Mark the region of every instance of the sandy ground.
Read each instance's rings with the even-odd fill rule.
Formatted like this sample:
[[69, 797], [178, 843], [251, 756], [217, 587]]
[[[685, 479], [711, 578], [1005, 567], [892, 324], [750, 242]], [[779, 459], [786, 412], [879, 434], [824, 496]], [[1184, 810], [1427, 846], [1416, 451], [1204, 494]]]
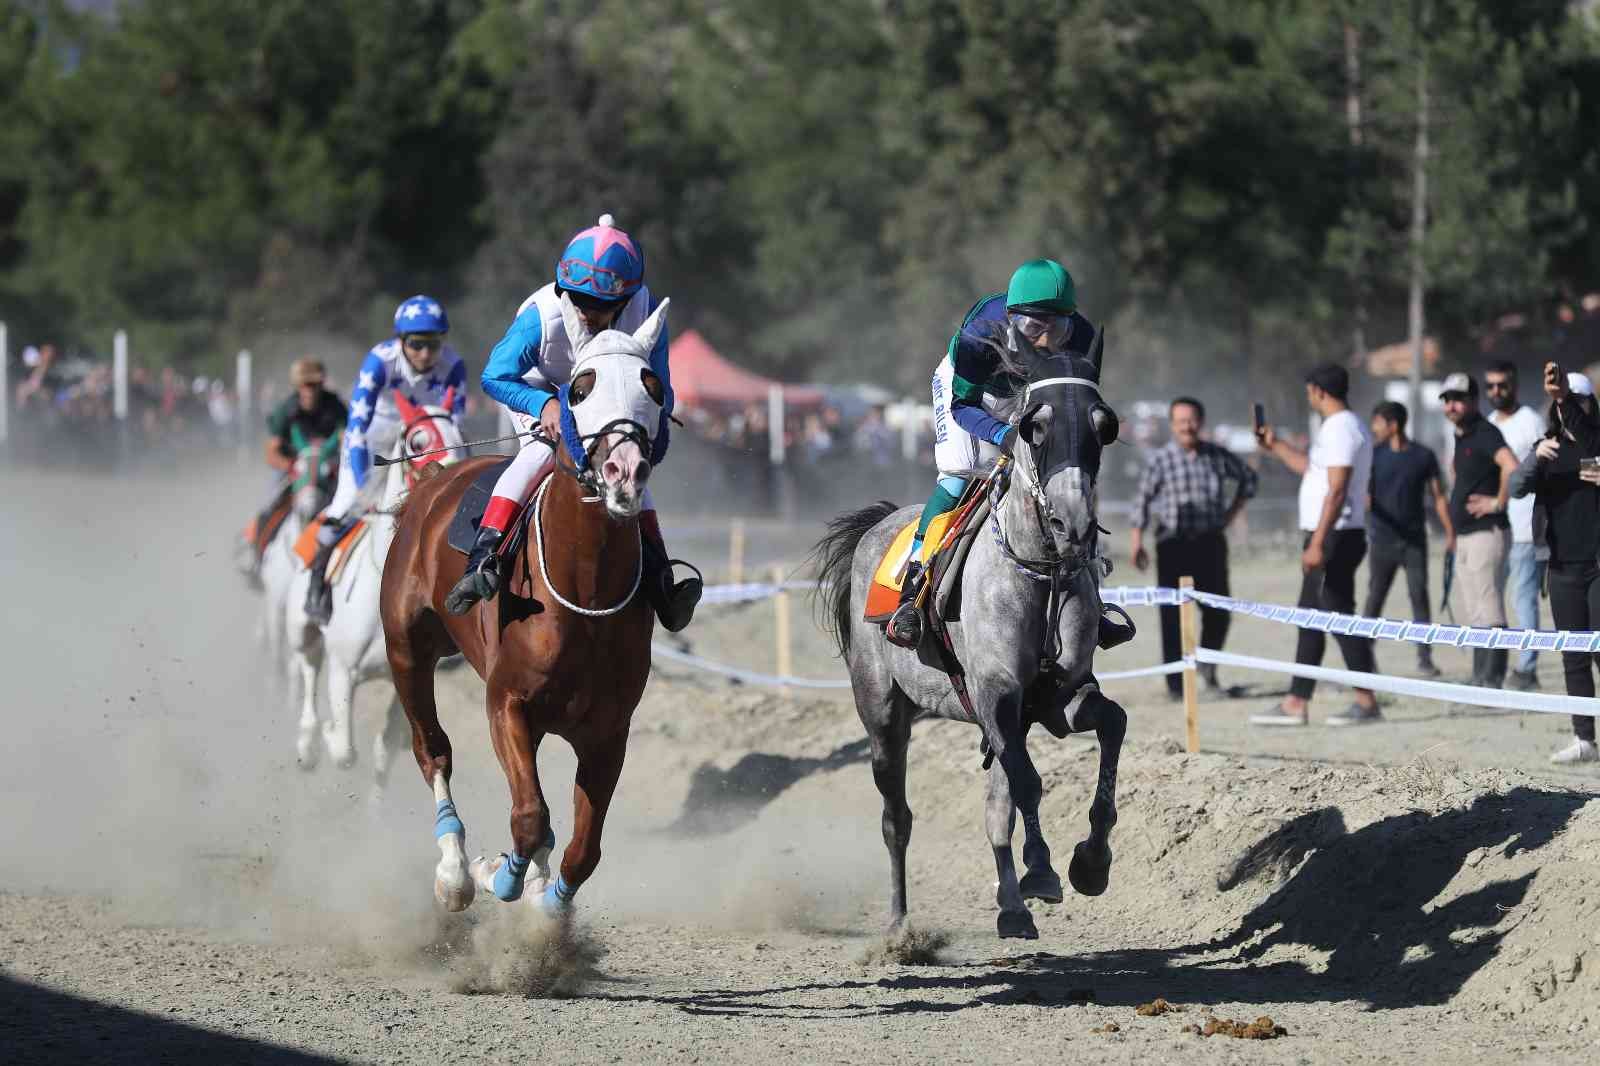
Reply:
[[[174, 471], [158, 479], [41, 479], [7, 470], [0, 552], [9, 762], [1, 779], [0, 1062], [355, 1061], [875, 1061], [1592, 1062], [1600, 1045], [1600, 773], [1550, 771], [1543, 759], [1567, 727], [1547, 714], [1448, 715], [1442, 705], [1396, 700], [1383, 727], [1259, 734], [1242, 721], [1282, 680], [1254, 676], [1256, 697], [1204, 706], [1201, 755], [1181, 754], [1182, 716], [1157, 680], [1109, 686], [1131, 713], [1111, 890], [1038, 910], [1039, 941], [995, 939], [992, 860], [983, 833], [975, 732], [943, 722], [918, 725], [912, 751], [912, 912], [934, 961], [912, 966], [883, 952], [887, 867], [864, 743], [847, 695], [763, 693], [664, 668], [641, 706], [601, 869], [580, 896], [576, 926], [560, 931], [523, 906], [481, 902], [460, 918], [440, 914], [431, 899], [431, 798], [406, 759], [376, 799], [367, 756], [351, 771], [293, 769], [293, 720], [248, 647], [249, 598], [227, 571], [226, 533], [250, 507], [252, 479]], [[473, 851], [505, 847], [506, 788], [487, 744], [477, 680], [465, 669], [444, 676], [442, 707], [458, 753], [457, 794]], [[1083, 834], [1097, 751], [1091, 739], [1035, 742], [1047, 789], [1044, 829], [1061, 858]], [[757, 669], [772, 668], [770, 604], [711, 612], [687, 634], [691, 650]], [[1297, 580], [1280, 557], [1239, 563], [1238, 593], [1284, 600]], [[1267, 1014], [1286, 1034], [1266, 1042], [1192, 1034], [1210, 1014], [1248, 1022]], [[825, 645], [797, 608], [797, 673], [839, 676]], [[1293, 631], [1246, 621], [1230, 646], [1288, 659]], [[554, 744], [542, 759], [563, 843], [572, 760]], [[1152, 613], [1141, 640], [1104, 658], [1103, 670], [1157, 659]], [[791, 561], [810, 533], [773, 531], [759, 562]], [[372, 685], [360, 697], [359, 738], [369, 741], [385, 694]], [[1144, 1017], [1135, 1009], [1161, 996], [1183, 1011]], [[1381, 662], [1408, 666], [1410, 651], [1396, 647]]]

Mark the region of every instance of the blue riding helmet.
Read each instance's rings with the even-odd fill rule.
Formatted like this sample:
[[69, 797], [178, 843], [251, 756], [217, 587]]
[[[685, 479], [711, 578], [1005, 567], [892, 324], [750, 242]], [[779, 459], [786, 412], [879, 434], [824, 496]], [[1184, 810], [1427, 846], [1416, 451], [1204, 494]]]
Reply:
[[628, 234], [615, 227], [613, 216], [604, 213], [596, 226], [583, 230], [571, 239], [558, 261], [555, 276], [557, 287], [608, 302], [621, 302], [631, 297], [643, 284], [645, 264], [642, 250]]
[[394, 320], [396, 335], [416, 333], [448, 333], [449, 321], [442, 304], [428, 296], [419, 294], [403, 301], [396, 310]]

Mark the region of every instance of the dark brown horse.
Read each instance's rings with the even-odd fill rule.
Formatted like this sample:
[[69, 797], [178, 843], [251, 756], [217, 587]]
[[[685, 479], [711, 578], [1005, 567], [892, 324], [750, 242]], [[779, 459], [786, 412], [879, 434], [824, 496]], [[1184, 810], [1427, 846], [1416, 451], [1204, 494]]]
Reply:
[[[576, 362], [570, 396], [572, 452], [538, 489], [525, 517], [527, 535], [502, 568], [508, 579], [499, 596], [456, 618], [443, 609], [444, 598], [463, 573], [465, 558], [447, 544], [447, 529], [466, 490], [494, 459], [472, 459], [416, 487], [405, 506], [384, 572], [381, 611], [395, 687], [411, 723], [415, 758], [436, 799], [435, 837], [443, 855], [436, 871], [435, 896], [449, 910], [464, 909], [480, 886], [504, 901], [519, 899], [531, 863], [543, 885], [542, 902], [561, 911], [598, 865], [603, 823], [623, 766], [630, 721], [649, 674], [653, 612], [638, 590], [641, 562], [638, 517], [648, 469], [649, 428], [658, 424], [661, 389], [646, 360], [663, 321], [663, 306], [632, 335], [613, 331], [575, 337]], [[511, 849], [495, 858], [465, 862], [464, 827], [451, 798], [452, 748], [439, 721], [433, 688], [436, 663], [459, 648], [487, 684], [486, 705], [495, 750], [512, 792]], [[535, 763], [538, 746], [551, 733], [567, 741], [577, 754], [573, 836], [552, 879], [547, 862], [556, 841]]]

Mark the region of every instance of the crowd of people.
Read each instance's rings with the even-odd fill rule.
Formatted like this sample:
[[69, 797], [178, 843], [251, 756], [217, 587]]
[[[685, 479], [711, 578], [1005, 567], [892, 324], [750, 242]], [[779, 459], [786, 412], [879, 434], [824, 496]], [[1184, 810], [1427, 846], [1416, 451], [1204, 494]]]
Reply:
[[[1261, 450], [1300, 477], [1298, 500], [1302, 578], [1298, 608], [1355, 615], [1358, 569], [1369, 563], [1362, 615], [1380, 619], [1397, 574], [1404, 570], [1413, 621], [1431, 624], [1427, 514], [1435, 515], [1444, 539], [1446, 595], [1453, 583], [1460, 624], [1473, 627], [1539, 629], [1541, 595], [1547, 593], [1554, 628], [1587, 632], [1600, 622], [1600, 424], [1589, 378], [1548, 362], [1542, 387], [1550, 401], [1545, 415], [1520, 401], [1517, 366], [1497, 361], [1485, 369], [1481, 394], [1476, 376], [1460, 371], [1445, 377], [1438, 394], [1453, 431], [1446, 479], [1440, 457], [1408, 435], [1409, 411], [1396, 401], [1378, 403], [1366, 423], [1349, 407], [1350, 374], [1337, 363], [1318, 366], [1305, 377], [1307, 401], [1320, 423], [1307, 448], [1283, 439], [1270, 424], [1256, 431]], [[1148, 569], [1147, 535], [1154, 540], [1158, 582], [1169, 587], [1188, 574], [1199, 591], [1229, 595], [1227, 528], [1257, 492], [1257, 474], [1235, 454], [1203, 439], [1205, 407], [1192, 397], [1178, 397], [1169, 405], [1170, 442], [1149, 456], [1134, 502], [1130, 550], [1136, 568]], [[1519, 650], [1473, 647], [1471, 685], [1525, 691], [1538, 689], [1537, 651]], [[1316, 681], [1296, 676], [1286, 697], [1250, 720], [1260, 726], [1305, 726]], [[1574, 740], [1550, 757], [1559, 764], [1598, 760], [1593, 717], [1573, 716]], [[1593, 697], [1595, 655], [1562, 651], [1567, 694]], [[1372, 691], [1356, 687], [1351, 704], [1324, 719], [1335, 727], [1378, 722], [1383, 718]], [[1334, 634], [1348, 670], [1377, 672], [1373, 639], [1348, 631]], [[1228, 613], [1202, 605], [1201, 646], [1221, 651], [1228, 632]], [[1304, 626], [1297, 635], [1295, 663], [1318, 667], [1325, 652], [1326, 633]], [[1163, 660], [1180, 658], [1177, 607], [1162, 608]], [[1206, 696], [1229, 695], [1211, 666], [1199, 668]], [[1427, 644], [1417, 644], [1417, 675], [1439, 677]], [[1173, 699], [1182, 694], [1175, 675], [1168, 680]]]

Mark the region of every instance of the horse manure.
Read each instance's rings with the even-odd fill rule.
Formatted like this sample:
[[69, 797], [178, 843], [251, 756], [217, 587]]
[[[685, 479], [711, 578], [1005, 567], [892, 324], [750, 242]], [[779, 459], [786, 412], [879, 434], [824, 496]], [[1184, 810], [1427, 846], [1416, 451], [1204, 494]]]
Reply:
[[1109, 1034], [1116, 1033], [1121, 1031], [1120, 1027], [1114, 1022], [1106, 1022], [1104, 1025], [1092, 1028], [1089, 1032], [1097, 1034]]
[[1181, 1006], [1171, 1004], [1163, 998], [1157, 998], [1151, 1002], [1139, 1005], [1136, 1009], [1136, 1015], [1148, 1017], [1159, 1016], [1169, 1013], [1181, 1012], [1185, 1009]]
[[1192, 1025], [1185, 1025], [1181, 1031], [1207, 1037], [1222, 1035], [1241, 1039], [1260, 1040], [1271, 1039], [1287, 1035], [1287, 1030], [1283, 1027], [1275, 1024], [1269, 1016], [1262, 1015], [1253, 1022], [1248, 1023], [1208, 1016], [1203, 1027]]

